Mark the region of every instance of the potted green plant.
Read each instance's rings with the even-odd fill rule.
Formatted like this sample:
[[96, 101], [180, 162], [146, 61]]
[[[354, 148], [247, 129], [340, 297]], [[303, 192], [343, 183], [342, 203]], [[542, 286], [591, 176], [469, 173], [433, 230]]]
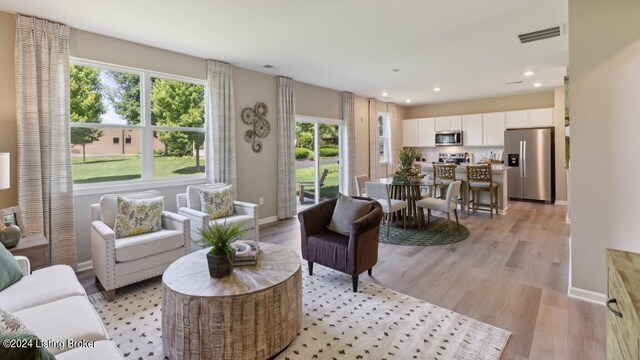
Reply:
[[201, 228], [197, 231], [201, 235], [201, 239], [198, 244], [203, 247], [212, 247], [207, 254], [207, 258], [210, 276], [216, 278], [224, 277], [230, 275], [233, 268], [233, 256], [235, 251], [232, 245], [235, 241], [239, 239], [244, 235], [246, 231], [242, 230], [243, 222], [231, 224], [224, 223], [220, 224], [212, 220], [208, 227]]
[[400, 150], [398, 154], [399, 166], [398, 164], [399, 169], [395, 172], [394, 181], [396, 183], [417, 183], [421, 181], [424, 175], [420, 174], [420, 171], [415, 169], [413, 165], [417, 159], [421, 157], [421, 152], [416, 149], [412, 148], [405, 148]]

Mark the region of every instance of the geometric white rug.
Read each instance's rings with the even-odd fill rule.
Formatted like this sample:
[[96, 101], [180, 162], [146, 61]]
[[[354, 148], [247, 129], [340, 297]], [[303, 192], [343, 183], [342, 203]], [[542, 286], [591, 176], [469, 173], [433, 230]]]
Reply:
[[[351, 291], [351, 277], [321, 266], [315, 266], [313, 276], [309, 277], [303, 261], [303, 313], [301, 334], [275, 359], [469, 359], [473, 360], [498, 359], [510, 335], [507, 331], [372, 283], [360, 281], [358, 294]], [[106, 302], [100, 293], [91, 295], [90, 300], [100, 315], [113, 340], [127, 359], [164, 359], [161, 335], [161, 317], [162, 293], [161, 278], [156, 278], [125, 289], [119, 292], [114, 302]]]

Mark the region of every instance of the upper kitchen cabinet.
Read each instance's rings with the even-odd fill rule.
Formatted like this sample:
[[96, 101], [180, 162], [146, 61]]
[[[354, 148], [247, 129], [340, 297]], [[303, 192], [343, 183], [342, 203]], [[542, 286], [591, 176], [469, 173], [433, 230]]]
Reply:
[[553, 117], [553, 108], [543, 108], [541, 109], [536, 109], [506, 112], [505, 123], [507, 129], [530, 128], [545, 127], [550, 127], [554, 126]]
[[402, 121], [403, 141], [403, 147], [415, 147], [419, 146], [418, 139], [418, 119], [410, 119]]
[[550, 127], [554, 126], [553, 115], [553, 108], [545, 108], [541, 109], [535, 109], [529, 110], [529, 127]]
[[483, 123], [482, 114], [473, 114], [471, 115], [463, 115], [462, 118], [463, 132], [464, 130], [463, 136], [464, 146], [483, 146]]
[[444, 117], [439, 117], [435, 118], [435, 123], [436, 131], [458, 130], [462, 130], [462, 116], [448, 116]]
[[487, 113], [482, 115], [483, 121], [483, 146], [504, 146], [505, 117], [505, 112], [498, 112], [496, 113]]
[[435, 147], [435, 118], [426, 118], [424, 119], [418, 119], [418, 146], [423, 147]]
[[528, 110], [522, 110], [518, 111], [510, 111], [505, 113], [505, 123], [507, 129], [513, 129], [524, 128], [528, 127], [529, 114]]

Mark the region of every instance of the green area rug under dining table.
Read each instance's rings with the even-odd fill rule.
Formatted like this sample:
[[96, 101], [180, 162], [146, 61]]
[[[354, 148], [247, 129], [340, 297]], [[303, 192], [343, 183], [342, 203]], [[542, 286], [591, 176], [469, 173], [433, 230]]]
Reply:
[[458, 242], [467, 239], [470, 234], [469, 230], [461, 223], [458, 231], [454, 220], [451, 224], [452, 233], [449, 233], [446, 219], [440, 217], [432, 216], [431, 221], [429, 225], [423, 224], [421, 229], [416, 228], [409, 228], [405, 229], [392, 224], [389, 230], [389, 237], [386, 236], [386, 227], [383, 223], [380, 230], [380, 242], [387, 244], [419, 246], [428, 246], [450, 244]]

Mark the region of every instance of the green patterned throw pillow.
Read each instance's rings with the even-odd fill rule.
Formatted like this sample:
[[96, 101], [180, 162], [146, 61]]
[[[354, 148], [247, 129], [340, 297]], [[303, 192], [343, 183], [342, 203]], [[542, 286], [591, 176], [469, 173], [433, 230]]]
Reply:
[[0, 291], [19, 281], [23, 276], [22, 271], [14, 256], [5, 248], [3, 244], [0, 243]]
[[39, 338], [21, 322], [21, 320], [10, 312], [0, 308], [0, 359], [7, 360], [25, 360], [29, 359], [38, 360], [55, 360], [55, 358], [46, 348], [39, 346], [41, 342]]
[[230, 216], [234, 214], [234, 208], [231, 190], [232, 185], [229, 185], [224, 187], [215, 189], [199, 189], [199, 192], [201, 204], [201, 211], [210, 215], [211, 219], [215, 219]]
[[159, 231], [162, 229], [162, 225], [163, 197], [158, 197], [146, 199], [129, 199], [125, 197], [117, 197], [117, 210], [114, 231], [117, 238], [121, 238]]

